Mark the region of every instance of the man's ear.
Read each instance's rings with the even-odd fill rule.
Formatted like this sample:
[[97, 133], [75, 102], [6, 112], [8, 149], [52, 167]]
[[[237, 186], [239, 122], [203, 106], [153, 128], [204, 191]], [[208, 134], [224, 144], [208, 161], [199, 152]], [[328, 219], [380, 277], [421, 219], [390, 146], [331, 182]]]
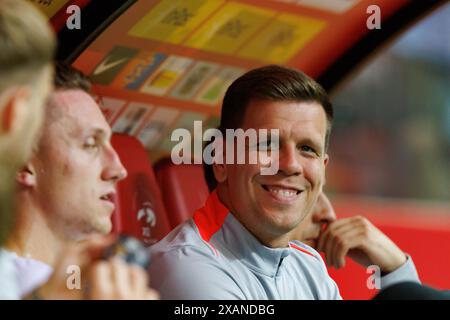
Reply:
[[36, 176], [35, 171], [33, 165], [28, 163], [25, 167], [16, 174], [16, 181], [20, 186], [25, 188], [34, 187], [36, 184]]
[[324, 161], [323, 179], [323, 182], [322, 187], [325, 186], [326, 182], [326, 168], [329, 161], [329, 156], [330, 155], [326, 154], [324, 156], [323, 162]]
[[25, 105], [30, 93], [28, 87], [15, 87], [8, 90], [4, 93], [4, 98], [3, 107], [0, 106], [0, 112], [1, 126], [0, 131], [8, 133], [16, 131], [18, 127], [24, 125], [23, 120], [25, 118], [27, 110], [25, 110]]
[[327, 165], [329, 161], [329, 156], [330, 155], [326, 154], [324, 156], [324, 167], [326, 168]]
[[226, 164], [219, 164], [213, 163], [212, 165], [214, 176], [217, 182], [220, 183], [225, 181], [227, 177], [227, 171]]

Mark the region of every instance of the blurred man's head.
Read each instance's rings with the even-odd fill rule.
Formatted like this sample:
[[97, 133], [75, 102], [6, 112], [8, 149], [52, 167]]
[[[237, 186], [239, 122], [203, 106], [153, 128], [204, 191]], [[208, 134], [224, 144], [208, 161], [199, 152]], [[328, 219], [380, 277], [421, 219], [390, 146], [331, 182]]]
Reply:
[[15, 172], [23, 164], [30, 154], [41, 125], [44, 102], [51, 89], [52, 73], [51, 63], [55, 47], [55, 38], [44, 16], [33, 6], [26, 1], [18, 0], [0, 0], [0, 245], [4, 240], [11, 221], [12, 215], [11, 199], [13, 198]]
[[304, 218], [304, 219], [297, 227], [295, 232], [292, 237], [293, 240], [297, 240], [301, 241], [314, 248], [316, 248], [320, 234], [326, 225], [336, 220], [336, 215], [332, 205], [327, 196], [322, 192], [319, 196], [315, 205], [312, 212]]
[[46, 107], [46, 116], [38, 146], [24, 170], [20, 172], [17, 178], [20, 186], [20, 194], [25, 200], [23, 205], [31, 205], [45, 216], [53, 232], [57, 233], [59, 237], [71, 240], [78, 240], [92, 233], [108, 233], [111, 229], [111, 215], [114, 209], [114, 203], [116, 182], [126, 177], [126, 171], [110, 142], [111, 130], [97, 104], [90, 94], [90, 82], [82, 73], [66, 65], [57, 65], [54, 90]]
[[228, 129], [279, 129], [279, 147], [273, 151], [274, 144], [270, 141], [259, 141], [258, 145], [246, 147], [247, 158], [261, 150], [268, 150], [273, 161], [277, 161], [279, 170], [275, 175], [261, 175], [262, 164], [213, 164], [214, 179], [218, 182], [217, 189], [220, 197], [241, 223], [265, 244], [277, 246], [270, 241], [283, 238], [283, 242], [312, 209], [322, 188], [328, 156], [326, 153], [333, 114], [332, 106], [324, 89], [313, 80], [304, 74], [295, 70], [277, 66], [269, 66], [250, 71], [235, 81], [227, 90], [223, 103], [220, 129], [223, 133]]
[[54, 36], [41, 13], [30, 4], [21, 0], [0, 0], [0, 111], [1, 119], [0, 142], [0, 153], [2, 164], [6, 162], [12, 163], [17, 162], [23, 163], [31, 151], [31, 146], [36, 136], [42, 120], [42, 109], [46, 98], [51, 89], [52, 77], [52, 70], [51, 61], [53, 57], [55, 42]]

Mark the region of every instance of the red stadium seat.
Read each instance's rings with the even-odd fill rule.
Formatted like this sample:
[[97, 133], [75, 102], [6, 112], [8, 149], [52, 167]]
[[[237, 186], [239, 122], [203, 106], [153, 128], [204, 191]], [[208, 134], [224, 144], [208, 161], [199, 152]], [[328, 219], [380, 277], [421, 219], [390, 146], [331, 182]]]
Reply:
[[207, 185], [203, 175], [203, 170], [202, 165], [190, 164], [185, 164], [177, 165], [173, 164], [169, 157], [159, 161], [155, 166], [155, 174], [161, 190], [163, 199], [167, 210], [170, 223], [172, 228], [189, 219], [196, 210], [204, 205], [209, 193]]
[[149, 160], [147, 152], [140, 142], [135, 138], [127, 135], [113, 134], [112, 143], [128, 173], [127, 178], [118, 183], [117, 207], [112, 219], [113, 221], [113, 232], [135, 236], [150, 245], [162, 239], [170, 230], [169, 224], [159, 188], [154, 176], [153, 169]]

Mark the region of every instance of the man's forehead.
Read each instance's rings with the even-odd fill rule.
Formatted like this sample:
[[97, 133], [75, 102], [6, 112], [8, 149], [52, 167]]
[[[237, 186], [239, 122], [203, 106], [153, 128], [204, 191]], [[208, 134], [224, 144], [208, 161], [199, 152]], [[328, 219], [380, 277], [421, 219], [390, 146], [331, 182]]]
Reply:
[[51, 94], [51, 99], [56, 106], [61, 107], [71, 107], [75, 105], [80, 105], [97, 106], [95, 101], [89, 94], [84, 91], [80, 89], [57, 89]]
[[[326, 114], [324, 108], [319, 103], [312, 101], [291, 101], [251, 100], [247, 108], [242, 125], [244, 130], [253, 129], [258, 131], [261, 129], [266, 129], [270, 139], [278, 139], [280, 144], [285, 144], [291, 142], [298, 144], [307, 144], [321, 153], [325, 151], [327, 124]], [[271, 130], [276, 128], [277, 132]]]
[[254, 100], [248, 105], [245, 115], [244, 120], [242, 124], [245, 129], [252, 128], [276, 128], [282, 131], [289, 129], [300, 132], [314, 128], [316, 132], [325, 134], [326, 130], [326, 114], [321, 105], [315, 102], [278, 101]]
[[53, 117], [52, 121], [71, 122], [71, 126], [78, 127], [78, 129], [84, 131], [88, 130], [93, 131], [103, 131], [108, 135], [110, 131], [110, 128], [105, 119], [98, 105], [92, 97], [87, 93], [79, 89], [72, 89], [68, 90], [58, 90], [52, 94], [50, 106], [51, 110], [49, 110], [53, 115], [57, 115], [57, 117]]

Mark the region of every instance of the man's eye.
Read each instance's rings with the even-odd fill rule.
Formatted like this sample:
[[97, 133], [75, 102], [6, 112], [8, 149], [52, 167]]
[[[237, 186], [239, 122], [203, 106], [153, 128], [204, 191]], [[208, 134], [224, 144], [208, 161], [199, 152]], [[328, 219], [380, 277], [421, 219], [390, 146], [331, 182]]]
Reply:
[[305, 145], [301, 147], [301, 150], [305, 152], [312, 153], [318, 154], [317, 153], [312, 147]]
[[93, 137], [89, 137], [85, 142], [84, 147], [87, 148], [91, 149], [92, 148], [96, 148], [98, 147], [97, 140]]

